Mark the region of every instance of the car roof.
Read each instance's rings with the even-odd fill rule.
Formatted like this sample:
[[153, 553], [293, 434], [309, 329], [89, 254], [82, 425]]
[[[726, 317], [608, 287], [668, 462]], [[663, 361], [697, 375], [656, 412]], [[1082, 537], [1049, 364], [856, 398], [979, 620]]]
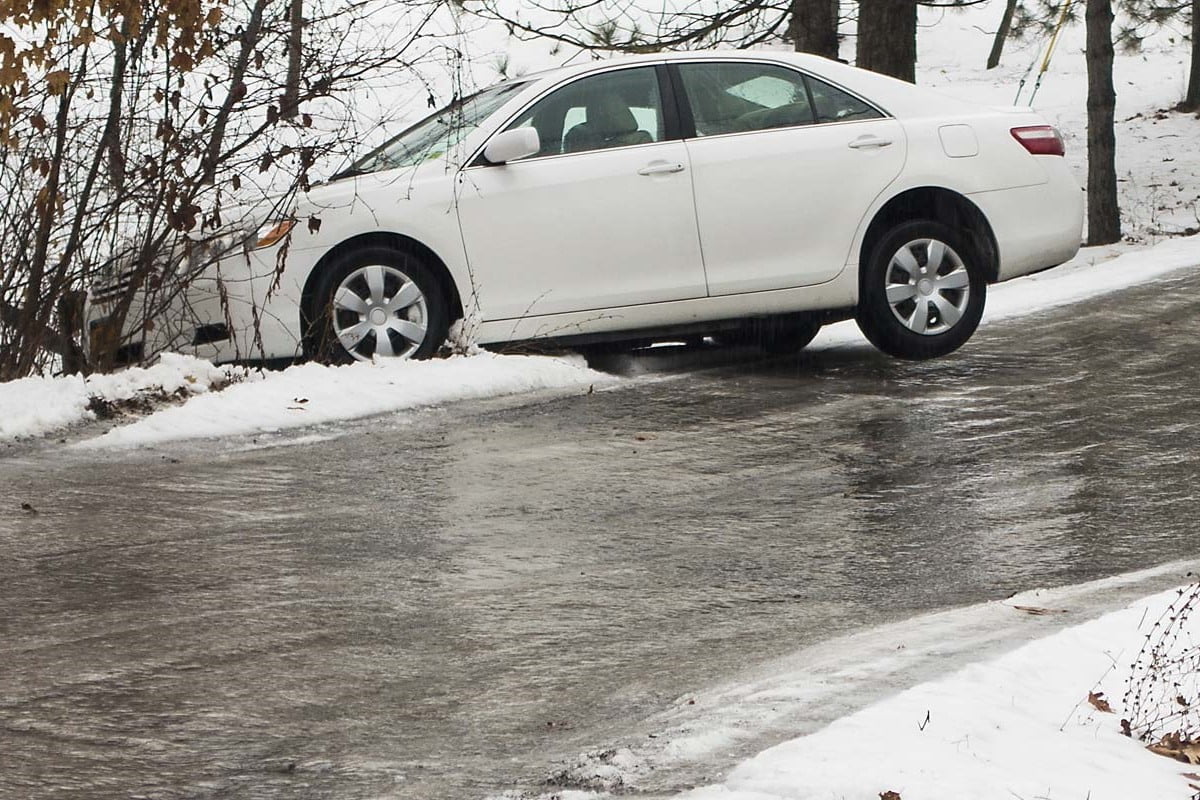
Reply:
[[808, 61], [823, 62], [829, 60], [818, 56], [786, 50], [766, 50], [709, 49], [705, 50], [665, 51], [637, 54], [622, 53], [609, 57], [592, 59], [586, 62], [570, 63], [520, 76], [517, 80], [526, 80], [568, 77], [607, 67], [659, 63], [666, 61], [689, 60], [709, 58], [771, 61], [779, 60], [781, 56], [786, 60], [800, 63]]
[[920, 117], [982, 110], [980, 106], [893, 78], [812, 54], [782, 49], [759, 49], [753, 50], [718, 49], [710, 50], [667, 51], [642, 54], [626, 54], [563, 66], [515, 77], [514, 81], [545, 84], [615, 67], [692, 60], [734, 60], [785, 63], [795, 66], [833, 83], [849, 89], [886, 109], [893, 115], [905, 117]]

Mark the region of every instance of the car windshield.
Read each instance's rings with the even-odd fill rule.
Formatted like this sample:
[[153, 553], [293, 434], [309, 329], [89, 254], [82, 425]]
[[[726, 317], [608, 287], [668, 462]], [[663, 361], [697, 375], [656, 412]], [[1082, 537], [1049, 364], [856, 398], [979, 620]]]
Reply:
[[411, 167], [443, 156], [450, 147], [461, 141], [526, 84], [522, 83], [504, 83], [484, 90], [459, 101], [454, 102], [414, 125], [357, 161], [334, 178], [345, 177], [401, 167]]

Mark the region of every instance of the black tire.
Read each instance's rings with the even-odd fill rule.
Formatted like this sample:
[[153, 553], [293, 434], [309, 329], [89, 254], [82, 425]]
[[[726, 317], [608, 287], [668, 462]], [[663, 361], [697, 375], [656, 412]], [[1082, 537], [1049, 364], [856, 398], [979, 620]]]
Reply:
[[813, 340], [822, 327], [821, 323], [808, 316], [786, 316], [750, 320], [740, 328], [715, 334], [712, 339], [720, 345], [757, 346], [765, 352], [774, 355], [787, 355], [799, 352]]
[[[898, 358], [913, 360], [931, 359], [949, 354], [963, 345], [977, 329], [985, 305], [987, 286], [986, 265], [969, 238], [937, 221], [920, 220], [900, 224], [888, 231], [874, 246], [861, 272], [859, 301], [856, 320], [865, 337], [881, 351]], [[937, 258], [936, 266], [928, 263]], [[939, 243], [947, 249], [936, 249]]]
[[[305, 347], [310, 356], [328, 363], [349, 363], [355, 360], [370, 360], [375, 354], [413, 359], [427, 359], [434, 355], [446, 340], [449, 323], [448, 305], [442, 284], [429, 266], [412, 253], [383, 246], [375, 246], [347, 252], [326, 267], [317, 284], [312, 318], [311, 335]], [[378, 300], [403, 302], [401, 292], [408, 283], [412, 283], [421, 296], [419, 301], [378, 316], [387, 321], [373, 326], [352, 347], [346, 344], [353, 333], [354, 317], [358, 316], [362, 324], [371, 322], [372, 318], [350, 309], [337, 307], [334, 301], [339, 289], [350, 291], [368, 306], [382, 305]], [[374, 275], [382, 276], [384, 288], [376, 294], [367, 279]], [[394, 352], [378, 353], [380, 335], [388, 336], [385, 346]], [[425, 331], [419, 342], [407, 335], [420, 328]], [[391, 329], [390, 325], [404, 326], [405, 336]]]

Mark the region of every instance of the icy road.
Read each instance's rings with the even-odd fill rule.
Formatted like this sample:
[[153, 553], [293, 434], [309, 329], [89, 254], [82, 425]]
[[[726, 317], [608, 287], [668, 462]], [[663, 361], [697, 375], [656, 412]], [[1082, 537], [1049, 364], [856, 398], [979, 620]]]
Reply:
[[[0, 796], [25, 798], [330, 797], [456, 798], [588, 784], [573, 766], [580, 753], [626, 747], [648, 763], [635, 784], [656, 795], [710, 780], [743, 756], [927, 674], [1080, 618], [1124, 592], [1119, 584], [1066, 598], [1069, 619], [1014, 616], [1007, 629], [961, 608], [1039, 586], [1079, 583], [1196, 556], [1197, 450], [1200, 446], [1200, 278], [1194, 272], [1045, 314], [994, 323], [954, 357], [927, 364], [896, 363], [864, 347], [835, 347], [788, 360], [694, 351], [615, 359], [598, 366], [644, 376], [618, 388], [528, 405], [491, 401], [274, 437], [169, 445], [141, 452], [15, 448], [0, 462]], [[705, 750], [704, 732], [717, 715], [707, 689], [784, 665], [820, 664], [841, 678], [772, 720], [720, 717], [745, 737]], [[904, 643], [928, 657], [905, 671], [886, 661]], [[1137, 579], [1139, 591], [1173, 584], [1169, 570]]]

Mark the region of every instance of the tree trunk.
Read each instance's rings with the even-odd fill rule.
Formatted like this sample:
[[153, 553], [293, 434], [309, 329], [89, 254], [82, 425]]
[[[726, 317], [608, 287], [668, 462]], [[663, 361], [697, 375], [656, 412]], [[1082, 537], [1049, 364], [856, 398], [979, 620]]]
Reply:
[[303, 19], [303, 0], [290, 0], [289, 7], [288, 66], [284, 91], [280, 111], [282, 118], [293, 119], [298, 114], [301, 73], [301, 67]]
[[917, 0], [859, 0], [858, 35], [856, 53], [857, 66], [866, 69], [915, 83]]
[[1088, 243], [1092, 245], [1106, 244], [1120, 240], [1120, 213], [1118, 203], [1115, 164], [1115, 136], [1114, 129], [1115, 95], [1113, 84], [1114, 51], [1112, 37], [1113, 13], [1110, 0], [1087, 0], [1085, 17], [1088, 84], [1087, 108], [1088, 114]]
[[1184, 103], [1185, 109], [1193, 111], [1200, 110], [1200, 0], [1192, 0], [1191, 7], [1191, 61], [1190, 74], [1187, 93]]
[[993, 69], [999, 65], [1004, 45], [1009, 34], [1013, 17], [1019, 0], [1007, 0], [1006, 7], [998, 30], [995, 36], [992, 48], [986, 64], [987, 69]]
[[87, 363], [86, 356], [78, 342], [82, 341], [86, 292], [80, 291], [65, 292], [59, 297], [57, 310], [59, 323], [57, 347], [53, 348], [62, 358], [62, 373], [68, 375], [87, 372]]
[[838, 4], [836, 0], [792, 0], [790, 10], [789, 33], [797, 52], [806, 52], [832, 59], [837, 59], [839, 54], [838, 29]]

